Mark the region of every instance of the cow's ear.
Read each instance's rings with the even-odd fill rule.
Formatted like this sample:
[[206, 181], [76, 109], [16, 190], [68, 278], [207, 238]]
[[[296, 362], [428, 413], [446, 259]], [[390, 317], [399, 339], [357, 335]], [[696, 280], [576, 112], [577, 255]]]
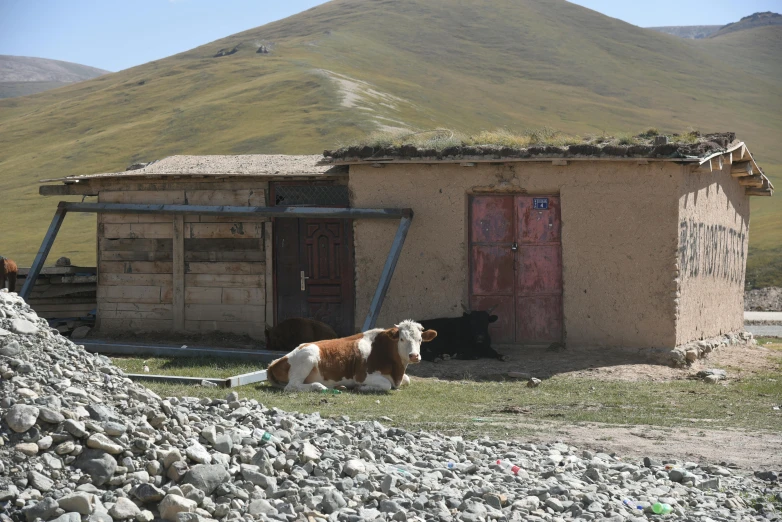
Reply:
[[491, 315], [489, 318], [489, 323], [493, 323], [497, 321], [498, 320], [498, 316], [496, 315]]
[[429, 342], [436, 338], [437, 334], [438, 333], [434, 330], [429, 329], [431, 330], [427, 330], [422, 333], [422, 341], [425, 342]]
[[388, 330], [387, 331], [390, 338], [395, 341], [399, 339], [400, 333], [399, 328], [395, 327]]

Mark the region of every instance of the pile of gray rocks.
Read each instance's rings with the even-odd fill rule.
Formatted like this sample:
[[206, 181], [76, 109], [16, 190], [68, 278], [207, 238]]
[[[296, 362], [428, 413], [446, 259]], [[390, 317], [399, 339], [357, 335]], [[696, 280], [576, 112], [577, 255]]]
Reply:
[[[199, 522], [244, 520], [322, 522], [398, 521], [467, 522], [541, 520], [643, 520], [659, 518], [650, 507], [657, 502], [668, 503], [674, 510], [667, 518], [682, 520], [775, 520], [780, 496], [776, 472], [745, 476], [726, 465], [703, 465], [678, 461], [630, 461], [612, 455], [582, 451], [562, 443], [538, 445], [482, 439], [474, 441], [423, 432], [414, 433], [375, 422], [352, 422], [346, 417], [330, 419], [280, 411], [230, 393], [224, 398], [162, 397], [129, 379], [104, 356], [90, 354], [54, 331], [15, 294], [0, 291], [0, 499], [0, 519], [29, 522], [55, 520], [59, 522], [165, 521]], [[498, 459], [519, 466], [517, 475], [497, 463]]]

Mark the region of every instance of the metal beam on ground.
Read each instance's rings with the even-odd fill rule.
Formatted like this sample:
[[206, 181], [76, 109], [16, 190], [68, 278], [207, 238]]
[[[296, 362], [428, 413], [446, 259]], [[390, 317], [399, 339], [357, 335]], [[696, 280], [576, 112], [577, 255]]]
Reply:
[[58, 207], [37, 254], [31, 266], [19, 295], [26, 301], [30, 294], [37, 278], [46, 260], [67, 212], [66, 208], [62, 208], [62, 202]]
[[267, 370], [260, 370], [262, 371], [253, 372], [232, 377], [228, 378], [226, 381], [228, 387], [236, 387], [259, 382], [263, 382], [267, 380]]
[[143, 380], [173, 384], [187, 384], [192, 385], [201, 384], [204, 380], [213, 384], [219, 387], [228, 387], [228, 379], [220, 378], [211, 378], [189, 377], [175, 376], [148, 374], [126, 374], [124, 375], [132, 380]]
[[392, 244], [375, 293], [371, 303], [369, 312], [362, 327], [362, 331], [366, 331], [370, 329], [374, 328], [389, 286], [407, 234], [411, 224], [412, 218], [412, 211], [409, 217], [403, 217], [400, 222], [397, 232]]
[[245, 360], [261, 363], [268, 363], [281, 356], [280, 352], [264, 350], [194, 347], [181, 348], [174, 346], [126, 343], [104, 341], [97, 339], [82, 339], [74, 342], [83, 346], [88, 352], [121, 355], [144, 355], [156, 357], [215, 357]]

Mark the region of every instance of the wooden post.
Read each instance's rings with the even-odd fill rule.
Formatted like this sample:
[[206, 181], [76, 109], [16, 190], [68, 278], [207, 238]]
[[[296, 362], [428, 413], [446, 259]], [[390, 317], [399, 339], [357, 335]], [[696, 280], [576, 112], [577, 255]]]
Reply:
[[65, 205], [62, 202], [58, 207], [37, 254], [31, 267], [25, 279], [25, 281], [19, 295], [26, 301], [45, 262], [48, 255], [67, 212]]
[[265, 324], [270, 327], [274, 326], [274, 291], [273, 284], [274, 280], [273, 273], [273, 243], [272, 222], [268, 221], [264, 223], [264, 238], [265, 260], [266, 264], [265, 271]]
[[184, 248], [184, 215], [175, 215], [173, 219], [173, 254], [172, 259], [173, 263], [173, 296], [172, 300], [173, 304], [172, 310], [173, 314], [173, 330], [176, 332], [181, 332], [185, 330], [185, 308], [184, 289], [185, 283], [184, 279], [185, 271]]

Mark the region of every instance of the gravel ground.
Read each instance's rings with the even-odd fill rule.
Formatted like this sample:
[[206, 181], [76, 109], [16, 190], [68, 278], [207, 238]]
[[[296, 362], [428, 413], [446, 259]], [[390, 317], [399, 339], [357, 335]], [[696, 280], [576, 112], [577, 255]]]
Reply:
[[750, 311], [773, 311], [782, 312], [782, 288], [778, 287], [768, 287], [766, 288], [749, 290], [745, 292], [745, 310]]
[[90, 354], [53, 331], [15, 294], [1, 292], [0, 301], [0, 518], [4, 521], [111, 522], [115, 520], [197, 522], [228, 520], [300, 522], [422, 521], [445, 522], [604, 520], [642, 520], [664, 518], [652, 509], [665, 503], [672, 512], [667, 518], [697, 521], [777, 520], [781, 497], [777, 469], [746, 475], [727, 463], [689, 462], [668, 458], [625, 459], [557, 443], [536, 444], [483, 439], [472, 441], [425, 432], [411, 433], [376, 421], [354, 422], [347, 417], [330, 419], [286, 412], [215, 390], [216, 398], [163, 397], [128, 379], [106, 357]]

